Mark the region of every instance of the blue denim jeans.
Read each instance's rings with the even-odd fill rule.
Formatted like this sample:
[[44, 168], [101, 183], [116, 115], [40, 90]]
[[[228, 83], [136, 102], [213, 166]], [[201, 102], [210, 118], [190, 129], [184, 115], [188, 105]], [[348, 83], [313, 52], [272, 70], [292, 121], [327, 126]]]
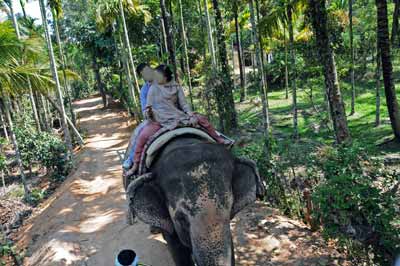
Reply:
[[148, 122], [147, 120], [146, 120], [141, 123], [135, 128], [133, 140], [130, 141], [133, 141], [133, 145], [131, 151], [130, 151], [128, 159], [124, 161], [123, 166], [124, 169], [129, 169], [132, 167], [134, 155], [135, 153], [137, 141], [137, 139], [139, 135]]

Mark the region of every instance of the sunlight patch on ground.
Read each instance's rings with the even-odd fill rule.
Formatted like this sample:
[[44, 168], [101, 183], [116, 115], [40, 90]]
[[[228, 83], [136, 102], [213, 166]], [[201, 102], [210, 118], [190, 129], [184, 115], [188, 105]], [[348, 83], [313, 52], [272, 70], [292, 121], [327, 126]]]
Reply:
[[79, 229], [81, 233], [93, 233], [102, 230], [102, 228], [115, 221], [115, 219], [120, 218], [120, 217], [122, 213], [120, 212], [109, 211], [108, 213], [103, 214], [99, 214], [94, 217], [89, 218], [85, 220], [79, 225]]
[[99, 175], [100, 176], [96, 176], [93, 180], [87, 180], [79, 179], [73, 182], [71, 186], [71, 190], [75, 195], [84, 196], [94, 196], [100, 194], [105, 195], [111, 188], [119, 185], [118, 180], [105, 180], [103, 176]]
[[51, 265], [72, 265], [76, 262], [82, 260], [84, 257], [80, 253], [80, 249], [79, 244], [70, 242], [62, 241], [55, 239], [53, 239], [44, 245], [41, 249], [41, 251], [31, 258], [29, 259], [30, 265], [44, 265], [51, 262]]

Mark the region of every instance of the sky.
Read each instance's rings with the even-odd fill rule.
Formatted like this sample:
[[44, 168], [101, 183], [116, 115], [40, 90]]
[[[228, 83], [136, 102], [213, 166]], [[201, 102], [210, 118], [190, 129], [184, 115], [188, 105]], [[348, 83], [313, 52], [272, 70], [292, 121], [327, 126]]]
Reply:
[[[37, 23], [41, 24], [41, 18], [39, 6], [39, 2], [36, 0], [30, 1], [25, 1], [28, 2], [25, 7], [27, 15], [38, 19]], [[18, 14], [22, 15], [22, 10], [20, 5], [19, 0], [13, 0], [13, 6], [16, 14]], [[7, 17], [5, 13], [1, 11], [0, 12], [0, 21], [4, 21]]]

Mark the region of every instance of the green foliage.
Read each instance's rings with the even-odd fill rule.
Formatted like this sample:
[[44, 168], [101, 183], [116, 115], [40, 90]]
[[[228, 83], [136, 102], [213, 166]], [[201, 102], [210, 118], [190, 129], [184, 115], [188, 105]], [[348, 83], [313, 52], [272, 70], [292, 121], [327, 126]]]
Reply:
[[36, 205], [44, 199], [46, 195], [46, 191], [43, 189], [37, 188], [31, 189], [30, 200], [33, 205]]
[[71, 166], [66, 157], [67, 151], [66, 146], [58, 136], [45, 132], [37, 132], [28, 118], [22, 116], [15, 127], [15, 133], [18, 141], [22, 159], [24, 166], [29, 167], [36, 163], [43, 167], [45, 167], [53, 172], [53, 177], [58, 178], [66, 176]]
[[[396, 174], [385, 171], [379, 163], [371, 161], [361, 148], [355, 146], [351, 147], [326, 148], [310, 158], [309, 173], [314, 179], [322, 179], [313, 194], [313, 201], [315, 208], [314, 219], [321, 222], [324, 234], [328, 238], [338, 239], [340, 244], [352, 250], [361, 250], [366, 257], [371, 251], [374, 255], [373, 260], [381, 265], [390, 265], [390, 259], [394, 258], [400, 250], [400, 227], [394, 223], [400, 219], [400, 213], [396, 205], [396, 191], [390, 191], [396, 181]], [[400, 182], [400, 176], [397, 172], [397, 182]]]

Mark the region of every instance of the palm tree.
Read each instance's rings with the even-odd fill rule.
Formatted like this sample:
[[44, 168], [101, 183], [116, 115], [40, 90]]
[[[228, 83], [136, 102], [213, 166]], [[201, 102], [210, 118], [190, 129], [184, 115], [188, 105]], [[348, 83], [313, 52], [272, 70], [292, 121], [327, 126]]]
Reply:
[[[139, 87], [138, 80], [137, 78], [135, 65], [133, 59], [132, 52], [129, 39], [128, 31], [126, 23], [125, 14], [123, 5], [122, 0], [119, 0], [119, 8], [121, 16], [122, 26], [123, 26], [124, 40], [126, 47], [130, 64], [132, 72], [133, 79], [137, 94], [139, 94]], [[135, 94], [134, 92], [132, 96], [134, 101], [135, 106], [139, 107], [139, 104], [137, 99], [136, 98]], [[141, 114], [141, 112], [137, 111], [139, 118]]]
[[27, 80], [32, 80], [32, 85], [36, 87], [42, 86], [44, 82], [48, 82], [48, 78], [40, 74], [39, 70], [33, 66], [29, 65], [21, 65], [20, 62], [17, 57], [21, 54], [23, 45], [16, 35], [14, 30], [8, 26], [7, 22], [0, 23], [0, 96], [2, 104], [2, 113], [8, 126], [10, 134], [10, 138], [14, 148], [16, 159], [24, 189], [26, 199], [29, 199], [30, 192], [27, 184], [21, 159], [21, 156], [18, 144], [14, 131], [13, 122], [10, 113], [10, 95], [22, 92], [26, 87]]
[[136, 0], [102, 0], [97, 3], [96, 8], [96, 21], [101, 29], [109, 27], [113, 27], [113, 24], [117, 21], [122, 28], [123, 36], [123, 43], [122, 43], [125, 48], [123, 52], [121, 53], [123, 56], [122, 60], [128, 60], [129, 66], [130, 67], [126, 67], [126, 71], [130, 71], [128, 77], [133, 77], [133, 82], [128, 82], [130, 89], [130, 93], [136, 109], [137, 114], [140, 118], [141, 112], [138, 110], [139, 104], [137, 97], [139, 93], [139, 86], [130, 44], [130, 40], [128, 30], [126, 23], [125, 12], [127, 12], [131, 15], [136, 15], [140, 14], [144, 15], [145, 21], [146, 22], [150, 19], [150, 15], [147, 10], [146, 6], [142, 5]]
[[[292, 91], [293, 128], [293, 134], [294, 138], [298, 138], [298, 118], [297, 95], [297, 80], [296, 57], [296, 53], [294, 45], [295, 36], [294, 27], [295, 27], [297, 18], [302, 14], [306, 4], [304, 0], [277, 0], [272, 6], [267, 16], [264, 17], [260, 22], [261, 26], [267, 34], [268, 36], [272, 37], [278, 35], [284, 39], [285, 53], [285, 77], [286, 99], [288, 98], [288, 88], [290, 83]], [[288, 31], [289, 43], [287, 43], [286, 36], [286, 30]], [[288, 66], [288, 62], [290, 59], [290, 69]], [[283, 37], [281, 34], [283, 27]]]
[[225, 38], [223, 22], [221, 12], [219, 5], [218, 0], [214, 0], [212, 1], [215, 14], [216, 34], [217, 38], [220, 68], [220, 71], [222, 79], [222, 84], [221, 88], [217, 89], [217, 101], [219, 108], [219, 114], [221, 120], [221, 115], [224, 121], [224, 125], [222, 125], [223, 131], [228, 132], [232, 129], [237, 128], [238, 123], [237, 120], [237, 116], [232, 92], [233, 84], [230, 74], [230, 70], [228, 64], [227, 50], [225, 42]]
[[216, 53], [214, 45], [213, 35], [212, 30], [210, 17], [208, 5], [208, 0], [204, 0], [204, 7], [206, 18], [206, 24], [208, 36], [209, 54], [210, 52], [211, 58], [213, 60], [211, 60], [213, 68], [215, 69], [217, 68]]
[[8, 141], [10, 140], [9, 137], [7, 129], [7, 127], [4, 116], [3, 111], [3, 109], [0, 104], [0, 121], [3, 129], [3, 133], [6, 140]]
[[[63, 75], [63, 79], [64, 91], [68, 104], [68, 107], [70, 111], [72, 121], [74, 125], [76, 125], [76, 121], [75, 114], [73, 110], [72, 102], [70, 92], [66, 71], [67, 64], [62, 42], [60, 37], [59, 28], [59, 20], [62, 16], [63, 11], [62, 8], [62, 4], [60, 0], [48, 0], [48, 4], [51, 10], [53, 21], [54, 31], [58, 48], [59, 54], [61, 61], [61, 67]], [[20, 0], [23, 1], [25, 0]]]
[[312, 22], [319, 51], [324, 70], [325, 81], [330, 110], [331, 117], [334, 127], [336, 140], [338, 144], [346, 143], [352, 141], [348, 127], [344, 104], [340, 90], [333, 50], [331, 44], [328, 28], [328, 19], [325, 0], [309, 0], [309, 6]]
[[73, 150], [72, 143], [66, 116], [64, 105], [63, 97], [60, 84], [53, 48], [51, 39], [48, 28], [46, 12], [44, 2], [44, 0], [39, 0], [40, 9], [41, 13], [43, 26], [44, 28], [48, 51], [53, 78], [56, 86], [57, 94], [60, 107], [61, 111], [61, 122], [63, 129], [65, 142], [67, 146], [68, 150], [71, 156]]
[[24, 18], [27, 19], [26, 9], [25, 8], [26, 4], [26, 0], [19, 0], [20, 5], [23, 13]]
[[286, 7], [289, 37], [289, 47], [291, 66], [291, 82], [292, 92], [293, 120], [293, 131], [294, 129], [293, 135], [295, 139], [298, 138], [298, 119], [297, 98], [297, 89], [296, 80], [297, 76], [296, 63], [296, 58], [294, 46], [294, 41], [293, 18], [293, 7], [294, 7], [290, 2]]
[[12, 20], [16, 35], [17, 35], [18, 39], [20, 38], [20, 34], [19, 27], [15, 13], [14, 9], [13, 2], [12, 0], [0, 0], [0, 3], [3, 2], [6, 4], [9, 10], [10, 14]]
[[255, 16], [253, 0], [249, 0], [250, 17], [252, 26], [252, 34], [254, 42], [254, 46], [256, 47], [256, 63], [258, 67], [258, 78], [262, 101], [263, 117], [264, 139], [265, 149], [267, 156], [270, 151], [270, 146], [269, 133], [270, 129], [269, 120], [269, 114], [267, 102], [267, 86], [264, 74], [263, 66], [261, 60], [262, 55], [261, 50], [259, 39], [259, 34], [257, 30], [256, 20]]
[[[35, 101], [33, 94], [31, 82], [29, 78], [28, 78], [27, 82], [29, 90], [28, 93], [29, 93], [29, 97], [31, 104], [33, 117], [36, 125], [37, 130], [39, 131], [41, 130], [40, 125], [38, 114]], [[6, 3], [9, 7], [12, 18], [15, 31], [17, 38], [20, 39], [21, 37], [19, 30], [19, 25], [17, 20], [16, 19], [15, 14], [13, 10], [13, 5], [12, 1], [5, 1]], [[25, 0], [21, 0], [20, 4], [23, 9], [23, 11], [25, 19], [26, 19], [26, 15], [24, 7], [25, 2], [23, 1]], [[23, 50], [28, 51], [29, 43], [28, 46], [25, 45]], [[27, 60], [27, 58], [23, 58], [22, 60]]]
[[351, 80], [352, 96], [351, 101], [351, 111], [350, 115], [353, 115], [355, 112], [355, 96], [356, 98], [355, 91], [355, 81], [354, 62], [354, 56], [353, 33], [353, 0], [348, 0], [349, 2], [349, 30], [350, 44], [351, 62], [350, 66]]
[[238, 14], [238, 0], [234, 0], [233, 5], [233, 11], [235, 24], [236, 44], [237, 42], [238, 52], [239, 67], [240, 75], [240, 102], [242, 102], [245, 100], [246, 96], [245, 72], [244, 65], [243, 53], [241, 41], [240, 27], [239, 23]]
[[162, 19], [164, 24], [167, 42], [167, 46], [169, 54], [169, 60], [170, 64], [172, 64], [175, 77], [176, 80], [178, 80], [178, 74], [177, 65], [174, 46], [173, 31], [172, 26], [171, 15], [167, 8], [166, 1], [167, 0], [160, 0], [160, 4]]
[[189, 60], [187, 46], [187, 39], [186, 34], [184, 21], [183, 17], [183, 13], [182, 0], [179, 0], [180, 17], [181, 31], [183, 45], [185, 64], [188, 82], [189, 90], [189, 95], [192, 108], [194, 110], [193, 98], [192, 91], [191, 75], [190, 70]]
[[375, 74], [376, 82], [375, 92], [376, 96], [376, 104], [375, 121], [375, 125], [377, 128], [380, 124], [380, 104], [381, 100], [380, 99], [381, 79], [381, 59], [379, 45], [378, 41], [377, 39], [376, 46], [376, 70]]
[[376, 0], [377, 12], [378, 41], [380, 53], [381, 61], [385, 92], [387, 106], [390, 119], [393, 131], [396, 139], [400, 142], [400, 114], [399, 107], [396, 95], [395, 85], [393, 79], [393, 68], [391, 58], [390, 44], [389, 37], [388, 17], [387, 4], [386, 0]]
[[399, 30], [400, 30], [399, 26], [400, 8], [400, 0], [393, 0], [395, 7], [393, 15], [392, 29], [391, 42], [392, 47], [399, 47], [400, 45], [400, 41]]

